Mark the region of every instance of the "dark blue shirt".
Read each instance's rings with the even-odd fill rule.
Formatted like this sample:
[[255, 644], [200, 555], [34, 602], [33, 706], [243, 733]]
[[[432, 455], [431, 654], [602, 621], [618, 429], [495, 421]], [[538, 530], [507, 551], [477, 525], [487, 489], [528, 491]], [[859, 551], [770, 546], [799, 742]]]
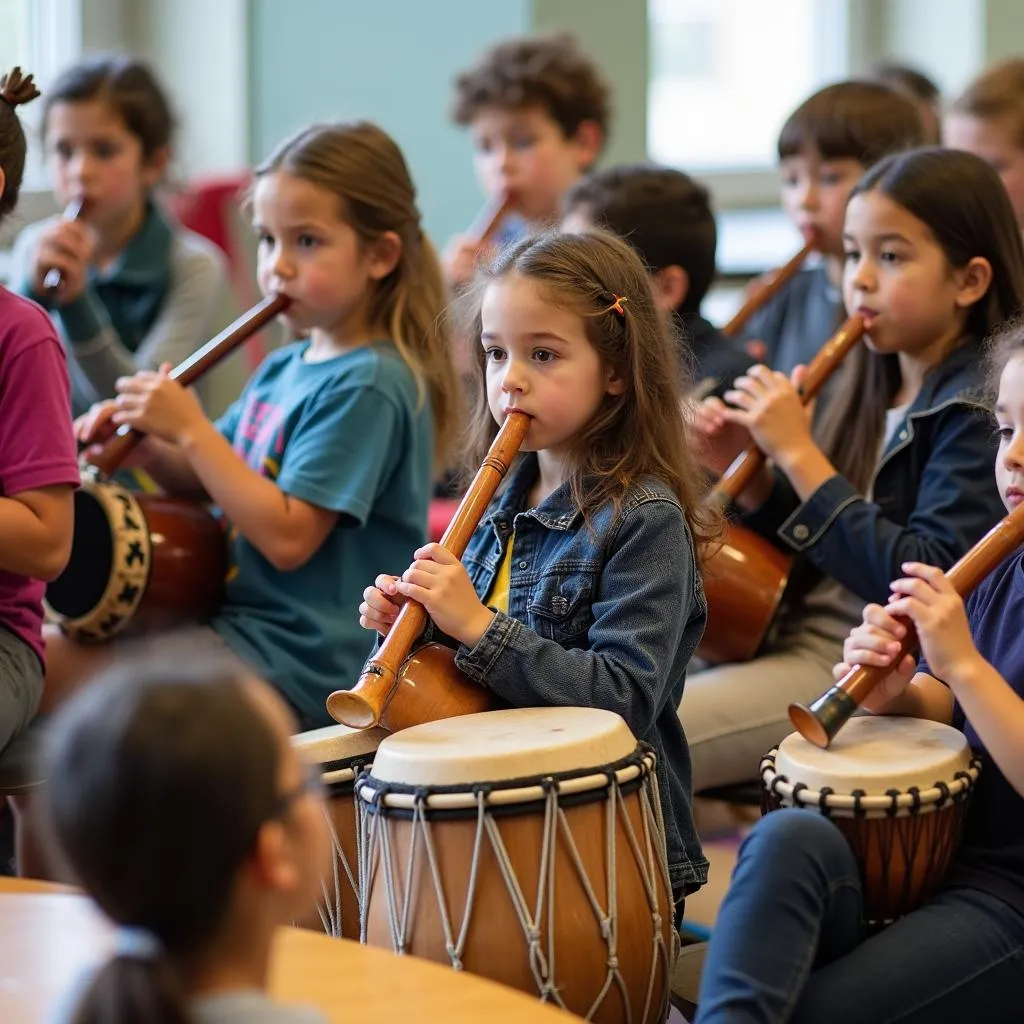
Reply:
[[[973, 797], [959, 851], [946, 885], [973, 888], [995, 895], [1024, 915], [1024, 798], [1012, 786], [992, 759], [985, 757], [985, 745], [957, 703], [954, 708], [953, 724], [964, 732], [973, 750], [982, 755], [985, 763]], [[965, 602], [972, 636], [979, 652], [1003, 677], [1019, 696], [1024, 695], [1024, 550], [1018, 550], [992, 573]], [[932, 674], [927, 662], [922, 658], [918, 671]]]

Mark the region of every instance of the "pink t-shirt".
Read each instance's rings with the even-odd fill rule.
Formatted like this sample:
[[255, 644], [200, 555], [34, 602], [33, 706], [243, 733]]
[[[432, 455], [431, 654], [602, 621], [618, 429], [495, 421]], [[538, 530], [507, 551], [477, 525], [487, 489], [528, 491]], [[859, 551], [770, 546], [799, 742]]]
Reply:
[[[49, 316], [38, 306], [0, 287], [0, 495], [9, 497], [22, 492], [58, 485], [78, 486], [80, 481], [70, 406], [70, 387], [65, 354]], [[24, 640], [44, 660], [42, 635], [44, 583], [18, 574], [0, 570], [0, 625]]]

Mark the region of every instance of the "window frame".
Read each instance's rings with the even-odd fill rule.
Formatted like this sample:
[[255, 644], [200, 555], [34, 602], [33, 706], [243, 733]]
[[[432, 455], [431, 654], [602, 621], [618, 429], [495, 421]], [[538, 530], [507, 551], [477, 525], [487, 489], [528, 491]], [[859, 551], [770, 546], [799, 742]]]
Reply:
[[[823, 84], [849, 77], [870, 61], [870, 54], [879, 52], [878, 44], [884, 33], [884, 11], [878, 6], [859, 3], [854, 0], [819, 0], [816, 10], [815, 32], [816, 44], [816, 67]], [[779, 205], [779, 180], [777, 166], [770, 164], [732, 169], [726, 166], [691, 169], [679, 166], [709, 187], [717, 210], [736, 210]], [[650, 34], [656, 29], [648, 13], [647, 29]], [[649, 75], [647, 84], [648, 96], [652, 83]], [[761, 6], [759, 0], [748, 0], [753, 4]]]

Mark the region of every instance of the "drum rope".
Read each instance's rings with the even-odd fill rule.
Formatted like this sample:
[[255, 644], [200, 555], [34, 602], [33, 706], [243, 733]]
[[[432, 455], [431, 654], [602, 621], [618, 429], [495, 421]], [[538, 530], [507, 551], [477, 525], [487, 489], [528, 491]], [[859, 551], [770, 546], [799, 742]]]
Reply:
[[550, 901], [548, 911], [549, 916], [554, 914], [554, 810], [557, 805], [557, 791], [551, 778], [542, 781], [545, 793], [545, 806], [541, 840], [541, 849], [535, 910], [532, 916], [496, 820], [489, 814], [485, 820], [489, 840], [527, 944], [530, 969], [542, 1001], [554, 1000], [561, 1008], [566, 1008], [553, 983], [554, 965], [554, 929], [549, 929], [547, 956], [543, 951], [540, 924], [544, 911], [545, 891]]

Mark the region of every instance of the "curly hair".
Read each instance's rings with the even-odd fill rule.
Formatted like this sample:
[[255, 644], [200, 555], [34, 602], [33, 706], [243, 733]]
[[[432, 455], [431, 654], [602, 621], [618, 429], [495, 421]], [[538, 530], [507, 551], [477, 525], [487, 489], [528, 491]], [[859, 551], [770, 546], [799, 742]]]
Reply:
[[610, 88], [593, 60], [584, 53], [575, 37], [566, 33], [557, 33], [516, 37], [504, 40], [485, 52], [474, 66], [457, 77], [455, 83], [455, 101], [452, 114], [455, 123], [461, 126], [469, 125], [483, 108], [493, 106], [508, 109], [543, 108], [560, 127], [566, 138], [571, 138], [585, 120], [595, 122], [606, 137], [610, 118]]

